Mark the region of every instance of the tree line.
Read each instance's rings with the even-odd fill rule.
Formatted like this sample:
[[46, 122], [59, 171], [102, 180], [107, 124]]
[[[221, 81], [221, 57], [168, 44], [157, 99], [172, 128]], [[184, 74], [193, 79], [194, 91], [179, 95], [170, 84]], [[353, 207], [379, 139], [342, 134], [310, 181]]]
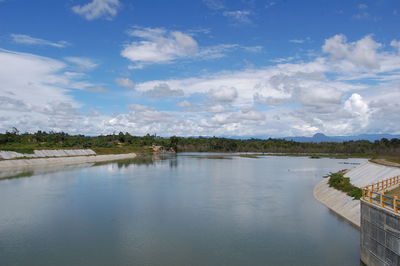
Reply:
[[156, 135], [134, 136], [128, 133], [121, 132], [112, 134], [95, 136], [73, 135], [63, 132], [52, 132], [38, 131], [34, 133], [20, 133], [16, 128], [5, 133], [0, 133], [0, 150], [12, 150], [22, 152], [28, 152], [34, 149], [57, 148], [111, 148], [115, 150], [119, 148], [145, 148], [154, 145], [160, 146], [180, 152], [252, 152], [275, 153], [324, 153], [347, 154], [384, 154], [397, 156], [400, 155], [400, 140], [396, 138], [390, 140], [385, 138], [372, 142], [365, 140], [339, 142], [303, 143], [275, 138], [261, 139], [254, 138], [246, 139], [236, 139], [220, 137], [161, 137]]

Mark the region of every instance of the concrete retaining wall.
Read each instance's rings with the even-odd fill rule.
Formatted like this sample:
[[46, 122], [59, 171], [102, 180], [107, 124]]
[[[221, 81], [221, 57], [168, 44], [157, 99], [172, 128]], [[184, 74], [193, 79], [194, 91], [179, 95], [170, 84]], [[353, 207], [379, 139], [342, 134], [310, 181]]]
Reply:
[[137, 154], [132, 153], [128, 154], [103, 155], [78, 156], [72, 157], [47, 158], [29, 159], [8, 160], [0, 161], [0, 169], [10, 168], [15, 167], [21, 167], [37, 165], [61, 164], [75, 164], [95, 162], [118, 160], [124, 159], [135, 158]]
[[340, 216], [341, 216], [354, 225], [360, 228], [360, 200], [353, 200], [353, 198], [348, 196], [347, 194], [330, 187], [329, 188], [328, 182], [328, 178], [325, 178], [316, 185], [313, 192], [315, 198], [331, 210]]
[[89, 149], [72, 149], [70, 150], [34, 150], [34, 154], [24, 154], [11, 151], [0, 151], [0, 159], [7, 159], [22, 158], [24, 157], [28, 158], [49, 157], [58, 157], [77, 156], [81, 156], [96, 155], [96, 154], [93, 150]]
[[361, 259], [367, 266], [383, 266], [400, 265], [400, 215], [394, 213], [390, 211], [368, 203], [361, 200]]

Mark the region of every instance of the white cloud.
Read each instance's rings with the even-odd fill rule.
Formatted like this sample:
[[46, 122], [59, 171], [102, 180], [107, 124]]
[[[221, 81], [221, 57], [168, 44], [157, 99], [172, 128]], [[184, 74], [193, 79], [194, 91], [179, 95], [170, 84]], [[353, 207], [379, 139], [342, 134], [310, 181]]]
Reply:
[[178, 58], [190, 56], [196, 53], [198, 48], [197, 42], [190, 36], [178, 31], [169, 31], [157, 28], [140, 28], [136, 27], [128, 33], [134, 37], [141, 38], [142, 41], [133, 42], [125, 46], [121, 53], [122, 56], [134, 62], [140, 63], [166, 63]]
[[[72, 75], [64, 70], [69, 66], [63, 62], [49, 58], [25, 53], [21, 53], [4, 50], [0, 50], [0, 88], [0, 121], [0, 130], [4, 131], [16, 126], [23, 131], [50, 130], [58, 131], [63, 130], [70, 132], [91, 134], [101, 131], [98, 126], [94, 126], [86, 127], [89, 119], [83, 116], [79, 110], [82, 105], [73, 98], [70, 93], [72, 89], [65, 88], [92, 89], [94, 84], [80, 80], [85, 75]], [[93, 123], [98, 123], [98, 120], [94, 120]]]
[[222, 1], [220, 0], [203, 0], [203, 2], [209, 9], [213, 10], [217, 10], [224, 9], [225, 7]]
[[134, 84], [133, 81], [127, 78], [118, 78], [115, 80], [117, 84], [123, 87], [127, 88], [132, 89], [134, 88]]
[[67, 66], [59, 61], [44, 57], [37, 56], [30, 54], [18, 53], [4, 50], [0, 50], [0, 56], [2, 64], [0, 64], [0, 93], [4, 96], [8, 96], [27, 103], [35, 103], [35, 105], [46, 105], [48, 100], [66, 102], [72, 102], [71, 98], [63, 93], [61, 86], [69, 84], [71, 81], [58, 73]]
[[77, 70], [82, 71], [86, 71], [91, 70], [97, 67], [99, 65], [91, 60], [91, 59], [83, 57], [66, 57], [65, 60], [66, 60], [71, 63], [72, 63], [76, 66]]
[[372, 36], [368, 35], [361, 39], [355, 42], [349, 43], [344, 35], [336, 35], [326, 40], [322, 50], [326, 53], [331, 54], [333, 58], [338, 59], [343, 59], [357, 67], [361, 67], [368, 70], [373, 69], [379, 69], [380, 65], [377, 54], [377, 50], [381, 45], [373, 40]]
[[179, 97], [184, 96], [184, 92], [180, 89], [171, 89], [168, 84], [162, 83], [159, 84], [153, 87], [153, 89], [149, 90], [147, 90], [144, 94], [149, 97], [156, 98], [162, 98], [175, 97]]
[[63, 48], [69, 45], [69, 43], [65, 41], [60, 41], [54, 42], [38, 38], [35, 38], [28, 35], [22, 34], [11, 34], [10, 36], [15, 43], [29, 45], [48, 46], [59, 48]]
[[[388, 133], [399, 133], [398, 115], [400, 108], [398, 101], [400, 94], [400, 55], [390, 47], [375, 42], [370, 35], [354, 42], [349, 42], [343, 37], [334, 36], [327, 39], [323, 48], [324, 52], [309, 61], [283, 62], [270, 66], [233, 71], [225, 71], [194, 77], [178, 79], [153, 80], [145, 82], [134, 82], [123, 77], [115, 80], [121, 86], [135, 89], [135, 95], [140, 94], [150, 96], [155, 106], [163, 106], [164, 110], [143, 105], [129, 92], [114, 92], [124, 94], [114, 97], [125, 97], [130, 94], [132, 102], [125, 111], [114, 114], [97, 113], [93, 115], [79, 112], [81, 105], [72, 96], [70, 88], [87, 89], [99, 87], [84, 80], [86, 76], [79, 72], [70, 72], [68, 63], [43, 57], [0, 50], [0, 61], [6, 63], [0, 65], [0, 130], [6, 130], [14, 126], [22, 130], [64, 130], [71, 133], [100, 134], [122, 131], [137, 135], [152, 133], [164, 135], [211, 135], [249, 136], [256, 135], [269, 136], [308, 135], [318, 132], [334, 135], [383, 132]], [[180, 107], [173, 111], [168, 111], [168, 105], [160, 104], [165, 97], [186, 97], [167, 100]], [[137, 34], [144, 36], [157, 34], [148, 30]], [[368, 59], [372, 51], [374, 60]]]
[[344, 105], [345, 110], [357, 115], [363, 115], [367, 113], [368, 111], [368, 105], [363, 101], [362, 96], [356, 93], [353, 93], [349, 99], [347, 100], [346, 101]]
[[293, 43], [302, 44], [306, 41], [302, 39], [291, 39], [293, 40], [289, 40], [289, 42]]
[[[345, 101], [344, 105], [344, 109], [349, 112], [352, 116], [352, 122], [353, 126], [364, 128], [368, 126], [369, 118], [370, 114], [368, 104], [363, 100], [362, 96], [356, 93], [353, 93], [350, 97], [350, 98]], [[357, 129], [360, 130], [360, 128]]]
[[390, 45], [396, 49], [397, 49], [397, 50], [400, 54], [400, 41], [396, 40], [392, 40], [390, 44]]
[[138, 112], [147, 111], [155, 111], [155, 109], [150, 107], [138, 104], [131, 104], [126, 107], [129, 109], [134, 110]]
[[240, 46], [236, 44], [220, 44], [222, 45], [217, 45], [206, 47], [198, 51], [198, 52], [199, 53], [192, 55], [198, 59], [207, 59], [220, 58], [225, 56], [227, 52], [233, 51], [234, 50], [240, 48]]
[[243, 47], [243, 49], [250, 52], [254, 52], [254, 53], [262, 51], [263, 47], [264, 46], [245, 46], [247, 47]]
[[223, 16], [228, 17], [232, 19], [236, 22], [238, 23], [242, 23], [246, 24], [251, 23], [251, 19], [249, 18], [252, 13], [251, 11], [247, 10], [236, 10], [234, 11], [225, 11], [221, 14], [223, 14]]
[[192, 104], [189, 102], [185, 100], [180, 102], [176, 105], [179, 107], [187, 108], [192, 107]]
[[94, 0], [84, 5], [77, 5], [72, 7], [72, 11], [77, 14], [82, 16], [86, 19], [88, 20], [92, 20], [100, 18], [104, 18], [108, 20], [112, 19], [116, 16], [121, 5], [119, 1], [120, 0]]
[[294, 60], [296, 58], [294, 57], [288, 57], [286, 58], [278, 58], [269, 60], [270, 62], [277, 63], [286, 63]]
[[[216, 73], [195, 78], [150, 81], [136, 84], [137, 91], [144, 92], [151, 89], [156, 85], [162, 83], [168, 84], [171, 89], [182, 89], [186, 96], [203, 95], [210, 100], [201, 110], [202, 118], [198, 120], [198, 125], [212, 132], [219, 132], [243, 134], [252, 130], [263, 134], [294, 135], [314, 133], [320, 131], [330, 134], [347, 134], [367, 132], [374, 132], [379, 129], [373, 126], [378, 123], [373, 119], [383, 112], [383, 106], [391, 106], [395, 108], [395, 103], [379, 105], [377, 101], [373, 107], [370, 103], [380, 95], [382, 83], [372, 86], [354, 82], [354, 79], [363, 79], [373, 76], [379, 77], [382, 82], [396, 80], [396, 72], [400, 71], [400, 56], [391, 52], [378, 50], [382, 45], [374, 41], [371, 36], [367, 36], [353, 43], [348, 43], [344, 36], [329, 38], [323, 47], [325, 53], [329, 53], [330, 57], [322, 56], [308, 62], [294, 63], [283, 63], [268, 67], [238, 71]], [[260, 104], [269, 106], [268, 111], [254, 111], [251, 116], [244, 116], [245, 111], [249, 110], [249, 106], [256, 106]], [[365, 93], [375, 91], [375, 96], [365, 98]], [[400, 131], [399, 126], [393, 126], [389, 132]], [[258, 118], [257, 127], [253, 122], [250, 118]], [[264, 123], [276, 128], [263, 127]], [[334, 78], [324, 74], [334, 73]], [[346, 65], [345, 70], [339, 68]], [[210, 117], [213, 112], [217, 114]], [[379, 68], [374, 67], [375, 63]]]
[[234, 87], [228, 87], [222, 86], [217, 89], [211, 89], [209, 93], [210, 96], [212, 100], [219, 102], [231, 102], [235, 100], [238, 96], [238, 92], [236, 88]]
[[131, 36], [140, 39], [139, 41], [134, 41], [124, 46], [124, 48], [121, 52], [121, 55], [134, 63], [135, 64], [129, 66], [129, 69], [141, 69], [150, 64], [161, 64], [170, 63], [179, 59], [187, 59], [206, 60], [224, 57], [228, 53], [240, 49], [249, 52], [260, 52], [263, 47], [261, 46], [241, 46], [237, 44], [222, 44], [210, 46], [200, 47], [197, 41], [190, 35], [179, 31], [173, 31], [160, 28], [142, 28], [136, 26], [127, 33]]
[[220, 104], [216, 104], [218, 105], [213, 105], [209, 107], [208, 111], [212, 113], [218, 113], [225, 112], [226, 110], [224, 106]]

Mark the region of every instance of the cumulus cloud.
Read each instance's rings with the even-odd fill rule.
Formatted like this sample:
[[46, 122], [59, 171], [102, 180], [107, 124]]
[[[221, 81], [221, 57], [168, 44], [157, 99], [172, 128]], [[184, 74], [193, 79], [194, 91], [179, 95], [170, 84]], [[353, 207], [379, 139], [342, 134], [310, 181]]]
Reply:
[[[353, 117], [352, 122], [353, 126], [358, 126], [362, 128], [364, 128], [368, 125], [370, 113], [369, 112], [369, 108], [367, 103], [363, 100], [362, 96], [356, 93], [354, 93], [345, 101], [344, 105], [344, 109], [350, 113]], [[360, 125], [357, 125], [357, 121], [358, 123]]]
[[104, 18], [108, 20], [112, 19], [116, 16], [121, 5], [119, 1], [120, 0], [94, 0], [84, 5], [77, 5], [72, 7], [72, 11], [77, 14], [82, 16], [86, 19], [88, 20], [92, 20], [100, 18]]
[[164, 63], [172, 61], [175, 59], [189, 56], [197, 52], [198, 46], [197, 42], [190, 36], [179, 31], [169, 31], [157, 28], [140, 28], [136, 27], [128, 33], [134, 37], [140, 38], [143, 40], [133, 42], [125, 46], [121, 53], [123, 57], [127, 58], [133, 62], [142, 63]]
[[228, 87], [222, 86], [217, 89], [211, 89], [209, 93], [210, 97], [213, 101], [222, 102], [231, 102], [235, 100], [238, 96], [238, 92], [236, 88], [234, 87]]
[[350, 63], [357, 67], [361, 67], [368, 70], [373, 69], [379, 69], [380, 65], [377, 54], [377, 50], [381, 45], [373, 40], [372, 36], [368, 35], [361, 39], [355, 42], [349, 43], [344, 35], [339, 34], [332, 37], [326, 40], [322, 48], [324, 52], [330, 54], [333, 58], [338, 59], [346, 59]]
[[15, 43], [29, 45], [48, 46], [59, 48], [63, 48], [69, 45], [70, 44], [66, 41], [60, 41], [54, 42], [43, 39], [37, 38], [35, 38], [31, 36], [23, 34], [11, 34], [10, 36]]
[[[68, 72], [71, 63], [33, 55], [0, 50], [0, 61], [5, 63], [0, 65], [0, 129], [4, 131], [14, 126], [22, 130], [65, 130], [71, 133], [101, 134], [121, 131], [139, 135], [154, 133], [165, 135], [206, 136], [218, 135], [243, 136], [259, 135], [266, 136], [309, 135], [318, 132], [334, 135], [383, 132], [390, 133], [400, 133], [400, 127], [397, 122], [400, 105], [397, 100], [400, 96], [399, 87], [400, 55], [390, 47], [375, 42], [370, 35], [354, 42], [349, 42], [343, 37], [331, 36], [322, 47], [323, 53], [308, 61], [294, 62], [282, 62], [270, 66], [232, 71], [225, 71], [193, 77], [178, 79], [155, 80], [133, 83], [130, 79], [120, 78], [115, 80], [118, 85], [130, 88], [135, 88], [135, 92], [153, 98], [156, 107], [165, 97], [179, 97], [168, 100], [178, 107], [164, 110], [140, 104], [132, 97], [132, 104], [127, 106], [127, 110], [112, 114], [97, 113], [94, 115], [82, 113], [80, 104], [71, 95], [71, 88], [81, 88], [86, 89], [98, 87], [84, 80], [86, 76], [79, 72]], [[366, 51], [375, 53], [373, 61], [364, 58]], [[154, 32], [142, 31], [142, 37]], [[379, 67], [372, 67], [376, 63]]]
[[344, 105], [345, 110], [346, 110], [352, 113], [353, 114], [361, 116], [366, 114], [368, 111], [368, 105], [363, 101], [362, 96], [356, 93], [353, 93], [349, 99], [347, 99]]
[[153, 87], [153, 89], [149, 90], [147, 90], [144, 94], [149, 97], [156, 98], [162, 98], [175, 97], [179, 97], [184, 96], [184, 92], [180, 89], [171, 89], [168, 84], [162, 83], [159, 84]]
[[[216, 124], [219, 128], [218, 132], [236, 129], [239, 135], [250, 128], [256, 132], [262, 132], [261, 121], [277, 128], [264, 128], [264, 134], [292, 135], [301, 134], [305, 135], [321, 131], [330, 134], [349, 134], [369, 131], [374, 132], [372, 128], [377, 122], [373, 120], [381, 114], [384, 106], [396, 107], [395, 103], [380, 105], [377, 101], [373, 102], [381, 92], [382, 83], [375, 85], [367, 85], [353, 81], [377, 76], [382, 82], [398, 80], [395, 73], [400, 70], [400, 56], [392, 52], [384, 51], [380, 52], [377, 48], [382, 46], [373, 40], [371, 36], [367, 36], [353, 43], [348, 42], [344, 37], [333, 36], [322, 48], [329, 56], [322, 55], [308, 62], [292, 63], [282, 62], [277, 65], [262, 68], [218, 73], [193, 78], [150, 81], [137, 84], [136, 89], [142, 92], [150, 90], [156, 85], [162, 83], [168, 84], [171, 89], [183, 89], [185, 96], [198, 95], [204, 95], [208, 100], [203, 107], [204, 117], [197, 122], [200, 126], [216, 133]], [[269, 107], [268, 111], [256, 111], [258, 105], [265, 105]], [[365, 92], [376, 91], [374, 97], [365, 98]], [[252, 117], [259, 118], [257, 126], [250, 123]], [[247, 110], [252, 110], [252, 116], [244, 116]], [[347, 66], [346, 71], [341, 70], [339, 66]], [[373, 51], [373, 60], [367, 54]], [[380, 68], [375, 68], [371, 62], [376, 63]], [[328, 73], [335, 73], [335, 77], [331, 77]], [[399, 126], [394, 126], [390, 132], [394, 132], [393, 129]], [[246, 128], [246, 130], [238, 130], [240, 128]]]

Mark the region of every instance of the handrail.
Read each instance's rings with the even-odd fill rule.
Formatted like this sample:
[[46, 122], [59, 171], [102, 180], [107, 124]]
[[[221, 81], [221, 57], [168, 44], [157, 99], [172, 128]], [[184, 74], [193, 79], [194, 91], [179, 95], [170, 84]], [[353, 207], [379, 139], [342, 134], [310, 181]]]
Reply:
[[395, 176], [377, 182], [370, 185], [365, 186], [364, 188], [367, 188], [368, 190], [377, 191], [375, 192], [385, 191], [394, 186], [398, 185], [400, 182], [400, 176]]
[[400, 184], [400, 176], [394, 176], [363, 187], [362, 188], [362, 200], [367, 201], [372, 204], [378, 205], [383, 208], [388, 208], [392, 210], [396, 213], [400, 212], [399, 211], [400, 200], [399, 200], [397, 195], [393, 197], [384, 195], [384, 194], [388, 189], [396, 187]]

